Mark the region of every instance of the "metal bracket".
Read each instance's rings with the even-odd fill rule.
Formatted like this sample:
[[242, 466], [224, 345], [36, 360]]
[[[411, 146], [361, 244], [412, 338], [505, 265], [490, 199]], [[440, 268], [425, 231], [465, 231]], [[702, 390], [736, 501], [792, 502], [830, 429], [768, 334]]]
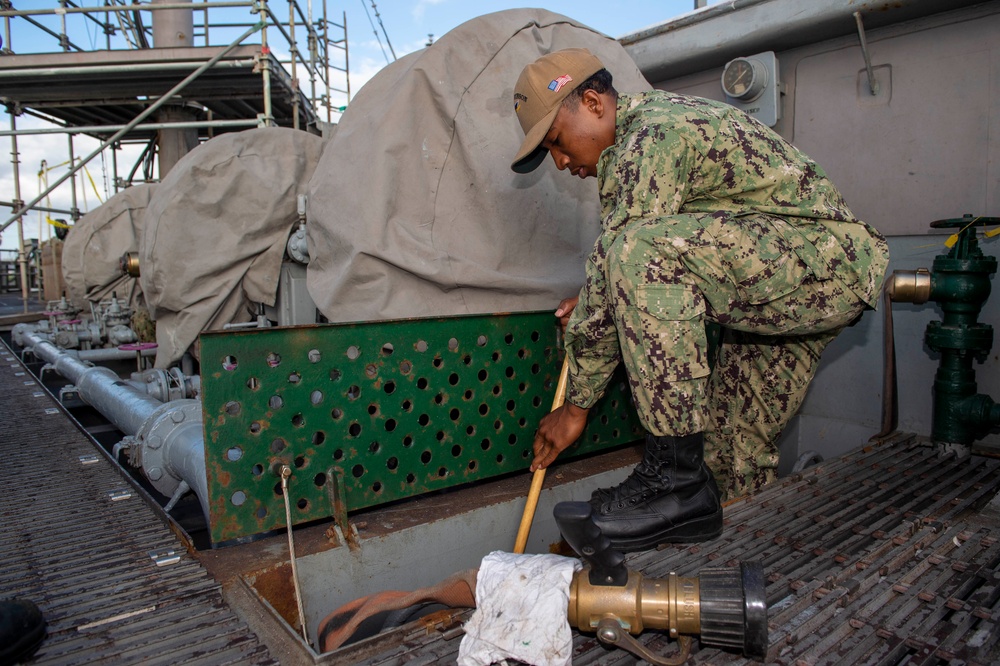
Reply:
[[866, 68], [870, 91], [872, 96], [877, 96], [879, 91], [879, 86], [874, 74], [862, 19], [860, 12], [854, 12], [853, 15], [856, 21], [861, 46]]
[[121, 489], [117, 490], [113, 490], [108, 492], [108, 497], [112, 502], [116, 502], [128, 499], [132, 497], [132, 492], [127, 489]]
[[38, 374], [39, 380], [44, 382], [46, 373], [49, 372], [55, 372], [55, 367], [51, 364], [47, 363], [43, 365]]
[[59, 391], [59, 400], [63, 405], [69, 402], [80, 401], [80, 397], [78, 389], [72, 385], [63, 386]]
[[360, 541], [355, 526], [349, 522], [347, 514], [347, 500], [343, 469], [339, 467], [332, 467], [327, 471], [328, 485], [328, 496], [330, 500], [331, 514], [335, 522], [335, 530], [328, 530], [327, 535], [332, 541], [335, 535], [339, 543], [345, 544], [352, 550], [360, 549]]
[[148, 551], [148, 554], [157, 567], [160, 567], [175, 564], [179, 562], [181, 558], [173, 549], [168, 549], [161, 551]]

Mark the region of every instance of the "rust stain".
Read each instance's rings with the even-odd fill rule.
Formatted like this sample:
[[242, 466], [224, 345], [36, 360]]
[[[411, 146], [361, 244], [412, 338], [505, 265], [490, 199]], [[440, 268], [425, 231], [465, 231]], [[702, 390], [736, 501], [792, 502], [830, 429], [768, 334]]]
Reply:
[[422, 617], [420, 621], [423, 625], [428, 635], [440, 631], [447, 631], [461, 623], [457, 618], [459, 612], [454, 609], [443, 609]]
[[557, 542], [549, 544], [549, 553], [568, 557], [576, 557], [575, 551], [563, 539]]
[[298, 611], [295, 598], [290, 565], [286, 563], [257, 573], [253, 582], [253, 587], [275, 610], [291, 627], [299, 627]]

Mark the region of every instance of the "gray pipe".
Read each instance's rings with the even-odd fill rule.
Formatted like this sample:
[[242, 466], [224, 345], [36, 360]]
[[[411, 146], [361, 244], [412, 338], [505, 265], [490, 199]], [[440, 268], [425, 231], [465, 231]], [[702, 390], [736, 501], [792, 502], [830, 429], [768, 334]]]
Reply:
[[[15, 70], [0, 71], [0, 79], [11, 78], [28, 75], [43, 77], [67, 77], [82, 74], [102, 74], [154, 72], [164, 70], [192, 71], [199, 66], [197, 62], [182, 62], [178, 63], [147, 63], [108, 65], [24, 68]], [[247, 68], [252, 67], [256, 64], [252, 58], [232, 60], [218, 66], [219, 69], [230, 68]], [[59, 127], [60, 131], [65, 132], [68, 128]], [[126, 125], [116, 125], [120, 128]]]
[[152, 15], [153, 44], [155, 48], [186, 47], [193, 47], [193, 22], [194, 8], [192, 4], [185, 9], [162, 9], [163, 6], [173, 4], [166, 0], [152, 0], [153, 6], [160, 5], [162, 11], [154, 11]]
[[[104, 362], [116, 360], [126, 360], [135, 358], [137, 352], [111, 348], [97, 348], [99, 349], [81, 350], [61, 350], [66, 354], [83, 361], [92, 362]], [[156, 348], [144, 349], [139, 352], [142, 357], [155, 357], [156, 353]]]
[[90, 366], [68, 354], [36, 333], [24, 334], [24, 340], [36, 356], [50, 364], [57, 372], [75, 385], [81, 398], [96, 409], [124, 433], [135, 438], [130, 459], [140, 461], [145, 475], [159, 492], [170, 498], [182, 481], [187, 483], [199, 498], [205, 518], [209, 521], [208, 498], [201, 407], [199, 400], [179, 400], [163, 403], [144, 393], [140, 393], [111, 370], [100, 366]]
[[[147, 131], [167, 129], [214, 128], [245, 127], [256, 126], [259, 122], [255, 119], [245, 119], [243, 120], [226, 120], [156, 123], [141, 124], [132, 128], [135, 131]], [[16, 134], [20, 136], [50, 134], [63, 134], [67, 133], [76, 134], [108, 133], [122, 129], [126, 125], [97, 125], [95, 126], [81, 126], [27, 129], [17, 130]], [[52, 212], [70, 212], [36, 206], [33, 209]], [[1, 130], [0, 137], [12, 135], [11, 131]], [[0, 205], [12, 206], [12, 204], [0, 201]]]
[[[129, 9], [128, 5], [124, 6], [115, 4], [110, 5], [87, 7], [65, 7], [57, 9], [11, 10], [0, 10], [0, 16], [7, 17], [20, 17], [36, 15], [51, 15], [58, 14], [62, 15], [80, 13], [108, 13], [117, 12]], [[165, 3], [155, 6], [146, 5], [139, 8], [144, 11], [180, 9], [190, 9], [194, 8], [200, 11], [209, 8], [220, 8], [251, 7], [255, 4], [250, 0], [213, 0], [193, 5], [190, 0], [186, 2]]]
[[163, 404], [150, 396], [141, 394], [124, 385], [119, 376], [108, 368], [88, 365], [66, 353], [57, 346], [34, 333], [28, 333], [24, 337], [36, 356], [50, 364], [55, 371], [75, 385], [80, 393], [81, 398], [96, 409], [124, 433], [135, 434], [152, 412]]

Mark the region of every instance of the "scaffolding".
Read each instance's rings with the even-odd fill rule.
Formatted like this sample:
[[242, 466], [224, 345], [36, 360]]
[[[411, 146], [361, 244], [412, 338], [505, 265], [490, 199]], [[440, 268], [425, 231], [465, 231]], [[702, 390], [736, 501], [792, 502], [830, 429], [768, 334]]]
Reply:
[[[24, 217], [33, 210], [53, 225], [52, 215], [63, 215], [75, 223], [85, 212], [78, 207], [76, 179], [87, 164], [110, 151], [110, 177], [107, 190], [114, 193], [136, 182], [150, 182], [162, 177], [177, 160], [197, 144], [221, 133], [256, 127], [280, 126], [320, 133], [340, 115], [332, 96], [350, 99], [349, 66], [346, 11], [339, 23], [329, 18], [326, 0], [157, 0], [141, 4], [127, 0], [102, 0], [98, 6], [84, 6], [80, 0], [62, 0], [30, 3], [30, 9], [19, 9], [12, 0], [0, 0], [3, 40], [0, 55], [0, 100], [10, 116], [10, 129], [0, 129], [0, 136], [10, 137], [14, 190], [0, 201], [11, 213], [0, 219], [0, 233], [16, 223], [18, 234], [18, 283], [26, 309], [34, 273], [24, 234]], [[19, 136], [64, 134], [69, 155], [66, 171], [41, 187], [38, 195], [26, 203], [21, 191]], [[72, 194], [70, 209], [51, 208], [47, 197], [68, 180]], [[136, 162], [120, 176], [118, 154], [128, 144], [142, 148]], [[99, 147], [83, 157], [76, 154], [74, 136], [85, 135], [100, 141]], [[52, 127], [18, 128], [17, 119], [23, 115], [47, 121]], [[1, 259], [0, 273], [10, 273], [9, 262]], [[77, 44], [89, 38], [90, 51]], [[0, 290], [12, 284], [5, 278]]]

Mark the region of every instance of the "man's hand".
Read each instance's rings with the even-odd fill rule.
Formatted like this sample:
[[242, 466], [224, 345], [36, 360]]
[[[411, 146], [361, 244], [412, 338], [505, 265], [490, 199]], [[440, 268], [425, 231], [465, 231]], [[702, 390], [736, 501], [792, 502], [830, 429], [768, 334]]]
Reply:
[[565, 403], [560, 407], [554, 410], [542, 418], [534, 440], [534, 458], [530, 468], [532, 472], [545, 468], [554, 461], [560, 453], [579, 439], [586, 425], [589, 409], [585, 409], [569, 403]]
[[559, 321], [563, 332], [565, 332], [569, 319], [579, 300], [579, 296], [564, 299], [561, 301], [555, 312], [555, 316]]

